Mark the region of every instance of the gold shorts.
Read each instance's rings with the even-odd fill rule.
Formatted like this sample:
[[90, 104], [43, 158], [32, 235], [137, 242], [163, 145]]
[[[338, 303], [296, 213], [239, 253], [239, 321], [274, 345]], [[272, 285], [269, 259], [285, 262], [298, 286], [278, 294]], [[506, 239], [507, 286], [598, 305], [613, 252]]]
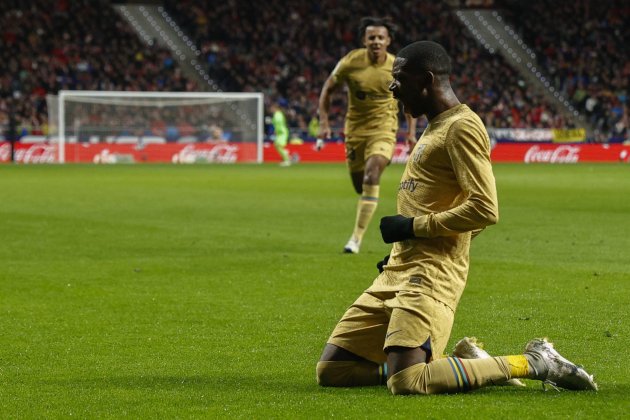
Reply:
[[354, 136], [348, 136], [345, 141], [346, 160], [350, 172], [360, 172], [364, 171], [366, 162], [369, 157], [375, 155], [381, 155], [391, 161], [395, 146], [395, 137], [387, 134], [381, 134], [368, 137]]
[[414, 290], [385, 291], [375, 292], [368, 289], [353, 304], [345, 313], [331, 334], [328, 343], [341, 347], [368, 360], [381, 364], [387, 360], [385, 349], [394, 346], [414, 348], [421, 347], [431, 353], [433, 359], [442, 357], [449, 339], [454, 319], [454, 313], [449, 307], [431, 297]]

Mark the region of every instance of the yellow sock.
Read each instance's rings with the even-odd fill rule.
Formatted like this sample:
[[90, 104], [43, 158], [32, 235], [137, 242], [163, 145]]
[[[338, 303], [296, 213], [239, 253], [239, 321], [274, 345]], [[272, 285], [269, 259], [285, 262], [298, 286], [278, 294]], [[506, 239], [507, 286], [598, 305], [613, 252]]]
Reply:
[[509, 365], [511, 377], [516, 378], [527, 378], [529, 375], [529, 365], [528, 361], [526, 357], [522, 355], [513, 355], [511, 356], [505, 356]]
[[378, 205], [379, 193], [379, 185], [374, 185], [362, 184], [363, 191], [357, 206], [357, 211], [353, 236], [356, 241], [360, 243]]

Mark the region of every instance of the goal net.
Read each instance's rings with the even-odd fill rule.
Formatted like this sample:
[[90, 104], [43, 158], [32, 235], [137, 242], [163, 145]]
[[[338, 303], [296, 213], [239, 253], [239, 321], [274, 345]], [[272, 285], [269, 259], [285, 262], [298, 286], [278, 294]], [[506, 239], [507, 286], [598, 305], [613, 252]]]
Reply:
[[[62, 91], [49, 101], [49, 119], [52, 133], [56, 132], [59, 143], [57, 160], [61, 163], [74, 161], [71, 145], [133, 145], [134, 150], [155, 147], [155, 145], [172, 145], [177, 144], [198, 145], [203, 150], [203, 145], [228, 145], [239, 152], [239, 161], [262, 162], [263, 158], [264, 115], [262, 93], [156, 92], [102, 91]], [[204, 161], [203, 154], [197, 154], [199, 161]], [[109, 149], [118, 150], [123, 146], [113, 147]]]

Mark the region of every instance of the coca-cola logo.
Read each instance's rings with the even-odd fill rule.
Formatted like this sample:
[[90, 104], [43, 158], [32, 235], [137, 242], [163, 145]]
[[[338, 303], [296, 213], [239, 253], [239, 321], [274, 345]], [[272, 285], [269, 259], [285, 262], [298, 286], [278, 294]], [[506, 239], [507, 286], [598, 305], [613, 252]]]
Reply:
[[542, 149], [539, 145], [534, 145], [528, 149], [525, 155], [524, 160], [525, 163], [534, 163], [538, 162], [549, 163], [577, 163], [579, 159], [580, 146], [565, 145], [550, 149]]
[[[14, 150], [14, 161], [20, 163], [53, 163], [57, 161], [57, 145], [35, 144], [25, 148], [18, 148]], [[8, 161], [10, 158], [10, 147], [5, 152], [3, 144], [2, 150], [0, 153], [0, 159], [4, 160], [6, 154]]]
[[172, 156], [172, 163], [210, 163], [214, 162], [219, 163], [235, 163], [237, 159], [238, 146], [229, 144], [219, 144], [206, 149], [196, 149], [194, 145], [188, 145]]

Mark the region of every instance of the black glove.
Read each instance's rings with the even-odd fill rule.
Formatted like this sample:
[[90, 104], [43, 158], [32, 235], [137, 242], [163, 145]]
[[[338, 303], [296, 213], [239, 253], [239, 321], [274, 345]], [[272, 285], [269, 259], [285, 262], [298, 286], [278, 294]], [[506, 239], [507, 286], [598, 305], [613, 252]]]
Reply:
[[405, 217], [401, 215], [397, 215], [393, 216], [388, 216], [381, 218], [380, 227], [382, 237], [385, 243], [391, 243], [398, 242], [413, 238], [415, 237], [413, 229], [413, 218]]
[[376, 264], [377, 270], [378, 268], [379, 273], [381, 273], [383, 272], [383, 268], [388, 262], [390, 256], [388, 254], [380, 261]]

